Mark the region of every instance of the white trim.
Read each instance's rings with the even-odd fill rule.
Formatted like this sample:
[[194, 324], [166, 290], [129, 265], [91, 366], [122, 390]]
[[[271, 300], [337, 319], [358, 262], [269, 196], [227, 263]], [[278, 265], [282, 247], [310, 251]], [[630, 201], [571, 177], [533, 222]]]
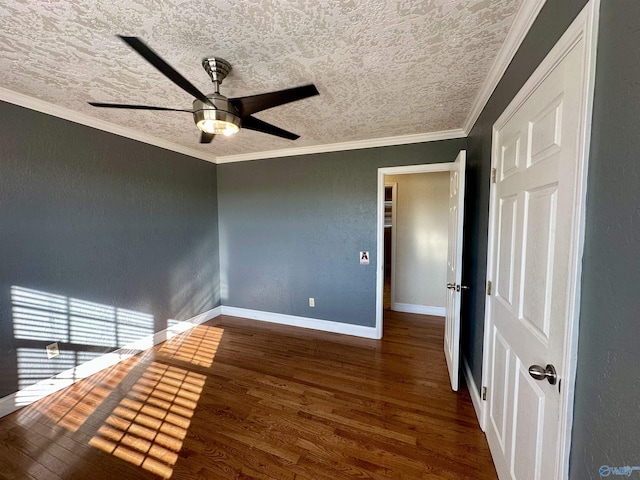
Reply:
[[376, 321], [375, 326], [376, 334], [376, 338], [382, 338], [383, 332], [384, 284], [384, 224], [385, 212], [384, 208], [385, 192], [385, 169], [378, 168], [377, 191], [377, 225], [376, 233], [377, 239], [376, 264], [377, 268], [376, 275]]
[[[520, 107], [537, 87], [573, 48], [580, 39], [584, 38], [584, 75], [581, 107], [583, 111], [580, 121], [579, 130], [577, 170], [576, 211], [574, 229], [576, 237], [569, 268], [570, 287], [568, 292], [569, 304], [564, 347], [564, 372], [560, 372], [560, 377], [563, 378], [560, 405], [558, 448], [559, 452], [555, 478], [562, 479], [568, 478], [576, 378], [581, 286], [582, 282], [582, 262], [585, 232], [587, 177], [595, 80], [595, 70], [597, 50], [597, 30], [599, 18], [600, 0], [590, 0], [511, 102], [493, 126], [491, 169], [495, 167], [497, 155], [495, 137], [497, 132]], [[485, 301], [485, 310], [482, 384], [488, 386], [490, 382], [489, 376], [491, 339], [491, 295]], [[495, 186], [490, 184], [489, 227], [487, 257], [487, 280], [494, 279], [493, 263], [494, 259], [492, 253], [497, 240], [491, 233], [495, 227], [496, 211]], [[486, 422], [487, 412], [485, 407], [482, 422]]]
[[463, 372], [465, 380], [477, 418], [480, 427], [483, 432], [485, 431], [484, 414], [484, 406], [485, 404], [482, 400], [476, 385], [469, 365], [464, 355], [461, 355], [462, 359]]
[[0, 418], [16, 411], [21, 408], [90, 376], [116, 364], [194, 327], [220, 315], [222, 307], [218, 306], [210, 310], [151, 335], [87, 362], [65, 371], [53, 377], [38, 382], [14, 393], [0, 399]]
[[422, 173], [439, 172], [445, 172], [450, 171], [453, 165], [453, 161], [449, 162], [441, 163], [378, 168], [377, 214], [377, 262], [376, 285], [376, 325], [375, 327], [377, 338], [382, 338], [383, 330], [383, 309], [384, 287], [384, 203], [385, 175], [392, 175]]
[[338, 322], [290, 315], [261, 311], [229, 306], [222, 306], [222, 315], [238, 317], [272, 323], [304, 328], [333, 333], [337, 333], [366, 338], [379, 339], [380, 337], [376, 336], [376, 331], [374, 327], [369, 327]]
[[[222, 314], [222, 306], [217, 306], [210, 310], [202, 313], [191, 318], [187, 320], [181, 322], [165, 330], [170, 333], [176, 333], [174, 332], [182, 333], [182, 331], [185, 331], [194, 326], [199, 325], [203, 323], [219, 316]], [[182, 325], [187, 326], [187, 324], [192, 324], [192, 326], [188, 326], [188, 328], [184, 328], [184, 330], [180, 330]]]
[[451, 170], [454, 161], [450, 162], [427, 164], [411, 165], [395, 167], [390, 167], [378, 168], [379, 172], [382, 171], [383, 175], [392, 175], [411, 174], [422, 173], [443, 172], [447, 172]]
[[300, 147], [233, 155], [220, 156], [187, 147], [119, 125], [106, 121], [14, 91], [0, 87], [0, 100], [76, 123], [172, 151], [217, 164], [293, 156], [371, 148], [418, 143], [461, 138], [465, 138], [467, 134], [465, 130], [459, 128], [449, 130], [400, 136], [377, 138], [362, 140]]
[[[491, 334], [491, 323], [489, 320], [492, 308], [493, 295], [495, 294], [495, 285], [493, 268], [494, 256], [494, 247], [497, 240], [493, 232], [496, 224], [496, 214], [495, 209], [497, 208], [495, 187], [490, 178], [488, 229], [486, 275], [485, 294], [486, 294], [489, 280], [493, 282], [494, 293], [485, 296], [485, 302], [483, 332], [482, 373], [482, 384], [488, 388], [490, 384], [489, 380], [490, 356]], [[492, 134], [491, 146], [492, 146], [490, 169], [496, 168], [496, 131], [494, 127]], [[481, 424], [486, 426], [488, 409], [484, 409], [482, 415]]]
[[210, 162], [216, 163], [216, 156], [213, 154], [186, 147], [125, 127], [118, 125], [60, 106], [4, 88], [0, 87], [0, 100], [16, 105], [100, 130], [155, 146], [189, 156]]
[[276, 150], [233, 155], [218, 156], [216, 162], [219, 164], [255, 160], [332, 152], [371, 148], [418, 143], [430, 142], [442, 140], [457, 139], [466, 137], [466, 132], [461, 129], [453, 129], [451, 130], [401, 136], [378, 138], [363, 140], [329, 144], [326, 144]]
[[501, 48], [483, 84], [463, 125], [463, 129], [468, 135], [491, 96], [513, 58], [545, 3], [546, 0], [527, 0], [522, 3], [520, 8], [517, 13], [513, 23]]
[[399, 303], [391, 303], [391, 310], [401, 312], [435, 316], [445, 317], [446, 313], [446, 307], [429, 306], [413, 304]]
[[586, 206], [589, 160], [595, 80], [598, 29], [600, 8], [600, 0], [590, 0], [578, 17], [583, 16], [581, 29], [585, 39], [584, 91], [583, 106], [583, 125], [581, 125], [581, 137], [578, 142], [579, 168], [583, 168], [578, 177], [579, 181], [576, 196], [578, 200], [578, 209], [574, 229], [577, 233], [577, 245], [572, 267], [572, 279], [569, 284], [573, 286], [573, 303], [569, 308], [569, 316], [571, 320], [567, 325], [564, 363], [565, 367], [565, 380], [562, 385], [565, 393], [561, 406], [559, 446], [562, 448], [559, 460], [559, 478], [568, 478], [571, 447], [571, 434], [572, 430], [577, 366], [580, 305], [582, 286], [582, 270], [586, 224]]

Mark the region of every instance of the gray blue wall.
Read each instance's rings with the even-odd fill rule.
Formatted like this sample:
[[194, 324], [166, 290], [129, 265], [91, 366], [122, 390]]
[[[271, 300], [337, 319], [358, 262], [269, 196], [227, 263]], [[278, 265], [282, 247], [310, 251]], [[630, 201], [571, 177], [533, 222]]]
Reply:
[[[640, 284], [640, 3], [635, 0], [603, 0], [601, 6], [599, 39], [587, 197], [586, 228], [574, 421], [570, 479], [598, 478], [599, 466], [640, 466], [640, 302], [637, 288]], [[640, 478], [640, 472], [632, 472], [631, 478]]]
[[[5, 103], [0, 103], [0, 366], [0, 397], [17, 390], [17, 385], [51, 375], [107, 350], [140, 333], [152, 333], [166, 328], [168, 319], [184, 320], [220, 305], [218, 251], [216, 165]], [[44, 344], [64, 338], [61, 356], [50, 361], [44, 360]], [[56, 324], [50, 335], [46, 329]]]
[[[218, 165], [221, 294], [224, 305], [374, 327], [375, 323], [376, 300], [377, 198], [377, 171], [380, 167], [447, 162], [453, 161], [460, 150], [465, 148], [465, 139], [436, 142]], [[372, 256], [370, 265], [359, 265], [359, 251], [369, 251]], [[315, 297], [315, 309], [308, 306], [308, 297]]]

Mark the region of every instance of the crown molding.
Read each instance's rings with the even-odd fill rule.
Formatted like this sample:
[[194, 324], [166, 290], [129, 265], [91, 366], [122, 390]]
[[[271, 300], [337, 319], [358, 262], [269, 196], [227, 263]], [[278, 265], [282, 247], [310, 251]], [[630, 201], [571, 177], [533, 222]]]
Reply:
[[0, 100], [90, 127], [159, 147], [168, 150], [218, 164], [254, 160], [340, 151], [427, 142], [450, 139], [463, 138], [467, 134], [461, 129], [455, 129], [443, 131], [355, 141], [258, 152], [243, 154], [220, 156], [206, 153], [167, 141], [81, 113], [33, 97], [0, 87]]
[[23, 107], [60, 118], [110, 133], [138, 141], [189, 156], [210, 162], [216, 163], [216, 156], [212, 154], [203, 152], [180, 145], [118, 125], [81, 113], [23, 94], [4, 88], [0, 87], [0, 100]]
[[491, 96], [536, 18], [547, 0], [524, 0], [516, 15], [515, 19], [499, 52], [490, 70], [463, 126], [464, 132], [468, 135]]
[[229, 163], [254, 160], [323, 153], [390, 146], [462, 138], [467, 137], [462, 128], [442, 131], [401, 136], [378, 138], [338, 143], [308, 146], [302, 147], [267, 151], [233, 155], [218, 156], [216, 160], [217, 164]]

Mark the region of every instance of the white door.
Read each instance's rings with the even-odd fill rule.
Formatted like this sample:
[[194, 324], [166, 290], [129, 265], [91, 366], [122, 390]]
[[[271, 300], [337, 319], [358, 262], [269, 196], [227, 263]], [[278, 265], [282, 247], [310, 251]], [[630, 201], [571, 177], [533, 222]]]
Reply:
[[459, 365], [460, 310], [461, 302], [461, 294], [464, 288], [461, 284], [462, 264], [462, 239], [464, 219], [464, 200], [466, 152], [462, 150], [451, 167], [450, 174], [449, 214], [448, 229], [447, 282], [446, 312], [445, 323], [444, 346], [445, 356], [453, 390], [458, 391]]
[[[561, 382], [568, 369], [565, 351], [573, 313], [577, 276], [578, 244], [583, 178], [582, 151], [586, 97], [584, 83], [585, 41], [582, 36], [576, 43], [557, 46], [543, 63], [494, 126], [492, 205], [489, 278], [493, 280], [493, 293], [488, 302], [489, 365], [486, 433], [499, 478], [519, 480], [555, 480], [561, 469], [563, 444], [560, 414], [565, 387]], [[546, 365], [552, 365], [557, 373], [555, 385], [551, 368]], [[557, 51], [566, 53], [563, 59]]]

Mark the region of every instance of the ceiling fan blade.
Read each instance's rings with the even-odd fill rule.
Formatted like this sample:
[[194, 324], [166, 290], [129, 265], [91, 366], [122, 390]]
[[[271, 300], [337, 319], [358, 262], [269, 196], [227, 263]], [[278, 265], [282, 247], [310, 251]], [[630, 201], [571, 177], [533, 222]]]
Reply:
[[200, 143], [202, 144], [206, 144], [211, 143], [215, 136], [215, 134], [211, 134], [206, 132], [201, 132]]
[[181, 88], [194, 97], [211, 106], [210, 100], [192, 84], [145, 44], [137, 37], [119, 36], [120, 38], [168, 78]]
[[111, 108], [126, 109], [149, 110], [162, 111], [178, 111], [192, 113], [194, 112], [191, 110], [177, 109], [165, 107], [150, 106], [142, 105], [117, 104], [107, 103], [91, 102], [87, 102], [91, 105], [95, 107]]
[[233, 98], [229, 100], [238, 110], [243, 121], [247, 117], [255, 113], [274, 107], [316, 95], [320, 94], [314, 84], [298, 87], [262, 94], [250, 96]]
[[292, 133], [268, 123], [258, 119], [252, 116], [247, 117], [242, 119], [242, 128], [261, 132], [291, 140], [295, 140], [299, 138], [299, 135]]

